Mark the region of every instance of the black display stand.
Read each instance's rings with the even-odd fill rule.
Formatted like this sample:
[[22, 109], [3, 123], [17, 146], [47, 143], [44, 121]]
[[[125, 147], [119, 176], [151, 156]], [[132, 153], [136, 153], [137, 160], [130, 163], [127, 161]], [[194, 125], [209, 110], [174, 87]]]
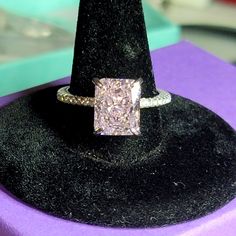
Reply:
[[[207, 214], [224, 205], [234, 197], [236, 192], [236, 133], [222, 119], [205, 108], [186, 99], [174, 95], [171, 103], [162, 107], [141, 110], [141, 136], [125, 137], [93, 136], [93, 108], [74, 106], [60, 103], [56, 99], [57, 88], [50, 88], [20, 99], [0, 111], [0, 179], [2, 184], [15, 195], [33, 206], [60, 217], [90, 224], [123, 227], [138, 227], [161, 226], [191, 220]], [[93, 93], [91, 82], [92, 77], [112, 77], [145, 78], [143, 96], [154, 96], [154, 84], [140, 1], [115, 1], [103, 1], [81, 0], [80, 14], [71, 87], [71, 93], [88, 96]], [[123, 56], [124, 64], [118, 58]], [[104, 47], [109, 42], [113, 42], [110, 46]], [[125, 52], [119, 55], [119, 49]]]
[[74, 59], [70, 92], [77, 95], [86, 96], [94, 96], [94, 85], [91, 81], [95, 78], [118, 78], [137, 79], [142, 78], [144, 82], [142, 86], [142, 95], [145, 97], [152, 97], [157, 94], [152, 71], [152, 67], [147, 38], [141, 0], [134, 0], [130, 1], [124, 0], [117, 0], [113, 1], [109, 0], [102, 1], [88, 0], [80, 0], [80, 6], [76, 38], [75, 42]]

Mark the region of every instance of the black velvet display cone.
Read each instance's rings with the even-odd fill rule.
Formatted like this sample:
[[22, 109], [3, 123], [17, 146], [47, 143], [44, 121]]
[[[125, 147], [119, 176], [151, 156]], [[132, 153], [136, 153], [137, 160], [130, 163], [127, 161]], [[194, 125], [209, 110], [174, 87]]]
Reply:
[[74, 59], [70, 92], [77, 95], [90, 96], [94, 96], [94, 85], [91, 80], [94, 78], [118, 78], [137, 79], [142, 78], [144, 82], [142, 86], [142, 93], [144, 97], [151, 97], [157, 94], [154, 81], [145, 25], [141, 0], [117, 0], [113, 1], [109, 0], [81, 0], [78, 20], [78, 24], [75, 44]]
[[[18, 100], [0, 111], [0, 181], [10, 191], [24, 201], [46, 212], [63, 218], [91, 224], [122, 227], [148, 227], [168, 225], [191, 220], [207, 214], [219, 208], [234, 198], [236, 191], [236, 134], [229, 125], [216, 115], [200, 105], [178, 96], [174, 95], [171, 103], [160, 108], [141, 109], [141, 136], [119, 137], [93, 135], [93, 108], [63, 104], [56, 99], [57, 87], [44, 90]], [[135, 79], [140, 77], [144, 78], [143, 89], [143, 96], [153, 96], [155, 89], [150, 58], [143, 19], [143, 14], [140, 1], [106, 0], [102, 1], [82, 0], [75, 48], [75, 57], [70, 91], [75, 94], [89, 96], [94, 94], [94, 87], [91, 80], [95, 77], [123, 77]]]

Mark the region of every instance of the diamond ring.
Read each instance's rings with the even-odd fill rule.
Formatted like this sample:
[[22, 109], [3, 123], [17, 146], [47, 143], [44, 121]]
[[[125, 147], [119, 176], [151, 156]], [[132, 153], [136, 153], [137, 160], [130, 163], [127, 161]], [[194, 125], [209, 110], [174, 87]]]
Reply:
[[81, 106], [94, 107], [94, 124], [95, 134], [113, 136], [120, 136], [139, 135], [141, 134], [140, 127], [140, 108], [149, 108], [162, 106], [171, 102], [171, 94], [165, 91], [158, 89], [159, 94], [152, 98], [141, 98], [141, 86], [142, 80], [103, 78], [101, 79], [94, 79], [95, 89], [95, 97], [83, 97], [74, 95], [69, 92], [69, 86], [59, 89], [57, 93], [57, 99], [64, 103]]

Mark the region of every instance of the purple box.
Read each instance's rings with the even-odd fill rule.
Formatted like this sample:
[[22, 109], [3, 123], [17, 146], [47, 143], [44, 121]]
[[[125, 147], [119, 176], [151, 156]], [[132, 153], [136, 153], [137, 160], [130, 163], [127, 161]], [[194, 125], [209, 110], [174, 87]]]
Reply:
[[[187, 42], [183, 42], [176, 45], [161, 49], [152, 53], [152, 58], [156, 80], [158, 87], [190, 99], [199, 103], [207, 107], [218, 114], [234, 128], [236, 129], [236, 67], [228, 64], [222, 61], [210, 54], [194, 46]], [[197, 220], [169, 227], [148, 229], [119, 229], [105, 228], [66, 221], [46, 214], [30, 207], [17, 199], [0, 186], [0, 236], [76, 236], [80, 235], [87, 236], [145, 236], [206, 236], [236, 236], [236, 199], [214, 213]], [[42, 88], [42, 87], [7, 97], [0, 98], [0, 107], [5, 105], [20, 96]], [[46, 87], [70, 82], [68, 78], [43, 86]]]

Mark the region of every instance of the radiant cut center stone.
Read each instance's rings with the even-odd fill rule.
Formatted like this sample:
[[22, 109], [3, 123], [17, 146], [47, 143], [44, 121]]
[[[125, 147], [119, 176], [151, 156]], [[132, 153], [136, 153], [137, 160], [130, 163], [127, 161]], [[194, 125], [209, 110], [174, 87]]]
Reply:
[[141, 88], [141, 80], [121, 79], [104, 79], [95, 80], [95, 107], [94, 128], [96, 134], [105, 135], [117, 136], [140, 135], [140, 110]]

